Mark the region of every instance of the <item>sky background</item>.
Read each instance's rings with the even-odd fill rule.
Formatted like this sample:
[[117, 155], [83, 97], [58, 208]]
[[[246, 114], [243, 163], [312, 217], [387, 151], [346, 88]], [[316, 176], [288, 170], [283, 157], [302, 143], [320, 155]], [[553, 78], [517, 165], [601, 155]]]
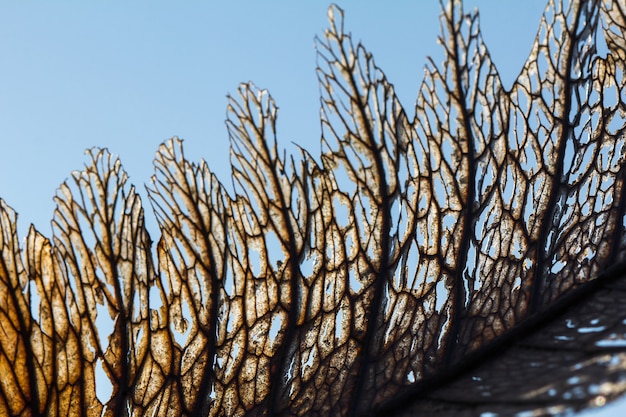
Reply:
[[[223, 183], [230, 183], [229, 144], [224, 123], [228, 93], [236, 94], [239, 83], [250, 81], [270, 91], [278, 106], [278, 144], [293, 153], [296, 143], [316, 155], [320, 150], [319, 97], [314, 40], [327, 26], [327, 1], [232, 1], [228, 2], [118, 1], [0, 1], [0, 190], [0, 196], [19, 213], [18, 230], [23, 239], [31, 222], [48, 237], [54, 206], [52, 198], [60, 183], [87, 161], [84, 150], [93, 146], [106, 147], [118, 157], [143, 198], [148, 228], [156, 242], [158, 234], [144, 188], [153, 172], [152, 160], [159, 144], [173, 136], [183, 137], [186, 157], [197, 162], [204, 158]], [[345, 27], [373, 53], [378, 66], [382, 68], [411, 117], [428, 55], [440, 63], [442, 54], [437, 42], [440, 6], [436, 0], [383, 2], [352, 0], [337, 3], [346, 11]], [[482, 34], [505, 85], [508, 89], [518, 74], [530, 50], [545, 3], [541, 0], [466, 0], [465, 10], [480, 9]], [[601, 412], [585, 412], [586, 416], [623, 415], [626, 401], [607, 407]]]
[[[228, 93], [235, 94], [239, 83], [250, 81], [270, 91], [279, 107], [278, 132], [280, 145], [294, 152], [292, 141], [317, 154], [320, 148], [319, 100], [314, 40], [327, 26], [327, 2], [246, 1], [179, 4], [167, 1], [104, 2], [54, 1], [0, 1], [0, 140], [0, 194], [19, 214], [20, 231], [24, 234], [31, 222], [47, 236], [54, 207], [52, 198], [60, 183], [87, 161], [84, 150], [93, 146], [106, 147], [120, 158], [131, 180], [144, 195], [143, 186], [153, 173], [152, 159], [160, 143], [175, 135], [184, 139], [187, 157], [197, 161], [204, 157], [223, 182], [229, 182], [229, 143], [224, 123]], [[442, 57], [438, 43], [440, 6], [438, 1], [403, 2], [386, 8], [372, 1], [351, 1], [340, 4], [346, 11], [346, 29], [365, 44], [393, 84], [408, 113], [412, 115], [427, 55]], [[467, 1], [466, 9], [480, 8], [484, 35], [506, 85], [512, 84], [530, 49], [544, 5], [543, 0], [526, 2], [506, 1]]]

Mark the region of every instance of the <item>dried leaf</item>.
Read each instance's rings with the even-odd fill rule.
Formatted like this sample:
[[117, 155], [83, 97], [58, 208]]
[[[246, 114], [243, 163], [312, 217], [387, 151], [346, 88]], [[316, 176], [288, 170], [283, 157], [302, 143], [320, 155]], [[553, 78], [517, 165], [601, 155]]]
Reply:
[[[144, 226], [142, 203], [118, 161], [105, 149], [88, 150], [89, 163], [58, 189], [51, 241], [31, 227], [24, 248], [19, 247], [15, 212], [0, 198], [0, 414], [13, 416], [188, 415], [226, 416], [323, 415], [403, 415], [557, 414], [600, 405], [626, 392], [626, 329], [624, 255], [626, 249], [625, 134], [626, 130], [624, 8], [618, 1], [549, 1], [527, 63], [509, 92], [503, 85], [480, 34], [478, 13], [465, 14], [459, 0], [444, 6], [441, 19], [444, 60], [440, 66], [429, 60], [413, 114], [409, 116], [370, 53], [344, 30], [343, 11], [334, 5], [329, 10], [330, 27], [317, 43], [323, 149], [319, 160], [302, 149], [299, 162], [278, 149], [277, 108], [269, 93], [248, 82], [229, 98], [227, 124], [231, 145], [232, 187], [225, 187], [204, 162], [194, 164], [185, 157], [181, 140], [174, 138], [159, 146], [149, 195], [161, 235], [155, 248]], [[602, 40], [608, 46], [606, 56], [595, 50]]]

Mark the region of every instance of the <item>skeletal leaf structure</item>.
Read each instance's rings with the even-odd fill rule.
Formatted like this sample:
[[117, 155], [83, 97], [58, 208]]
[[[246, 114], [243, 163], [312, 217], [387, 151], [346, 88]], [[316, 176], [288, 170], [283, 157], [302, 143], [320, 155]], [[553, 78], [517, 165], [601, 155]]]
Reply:
[[[228, 191], [205, 164], [186, 160], [180, 139], [172, 139], [159, 147], [149, 197], [160, 227], [160, 237], [154, 247], [145, 227], [143, 205], [117, 159], [101, 148], [88, 151], [89, 162], [57, 191], [52, 240], [31, 228], [20, 248], [14, 211], [0, 199], [0, 414], [15, 416], [240, 416], [481, 415], [509, 415], [521, 411], [550, 415], [600, 405], [626, 391], [626, 276], [623, 266], [625, 248], [626, 6], [622, 1], [549, 1], [527, 63], [509, 91], [503, 86], [480, 33], [477, 13], [464, 14], [460, 0], [443, 6], [441, 22], [445, 60], [439, 66], [429, 61], [412, 116], [400, 105], [393, 88], [365, 48], [344, 31], [343, 12], [335, 5], [329, 9], [330, 27], [317, 43], [318, 75], [321, 88], [322, 154], [318, 158], [303, 150], [296, 158], [279, 151], [276, 138], [277, 108], [267, 91], [243, 84], [228, 105], [233, 187]], [[112, 387], [109, 399], [97, 395], [100, 383]], [[110, 319], [111, 329], [97, 325], [103, 317]]]

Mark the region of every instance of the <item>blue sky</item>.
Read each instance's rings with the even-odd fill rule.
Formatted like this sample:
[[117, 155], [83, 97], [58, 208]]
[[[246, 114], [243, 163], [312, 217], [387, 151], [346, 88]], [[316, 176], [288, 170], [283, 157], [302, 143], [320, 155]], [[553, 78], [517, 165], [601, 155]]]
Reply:
[[[189, 2], [181, 8], [180, 3], [135, 1], [131, 6], [121, 2], [35, 1], [16, 2], [0, 1], [0, 53], [3, 63], [0, 70], [0, 194], [20, 215], [18, 222], [22, 235], [32, 221], [44, 234], [49, 234], [54, 192], [62, 181], [85, 163], [84, 149], [94, 146], [105, 147], [120, 157], [131, 181], [142, 191], [152, 172], [152, 159], [160, 143], [175, 135], [185, 139], [186, 155], [195, 160], [205, 159], [223, 181], [229, 181], [228, 140], [224, 123], [227, 93], [235, 93], [239, 83], [251, 80], [272, 93], [279, 107], [279, 142], [292, 152], [293, 141], [315, 153], [319, 151], [319, 106], [314, 39], [327, 26], [327, 2], [245, 1], [214, 3]], [[371, 52], [396, 88], [402, 102], [412, 112], [422, 76], [426, 56], [441, 54], [437, 45], [439, 5], [435, 0], [426, 2], [405, 2], [388, 8], [372, 1], [350, 1], [340, 4], [346, 10], [346, 26]], [[484, 35], [506, 83], [511, 84], [528, 54], [544, 4], [542, 0], [523, 4], [512, 1], [470, 1], [465, 8], [480, 7]]]
[[[19, 213], [18, 227], [23, 238], [30, 222], [48, 236], [54, 204], [52, 198], [58, 185], [86, 162], [84, 150], [93, 146], [106, 147], [120, 158], [131, 179], [145, 198], [143, 187], [153, 173], [152, 159], [160, 143], [173, 136], [184, 138], [186, 155], [193, 160], [205, 159], [223, 182], [229, 182], [228, 139], [224, 123], [227, 93], [235, 93], [239, 83], [251, 80], [260, 87], [269, 89], [279, 107], [278, 132], [280, 144], [293, 152], [292, 141], [316, 154], [319, 149], [319, 103], [313, 39], [327, 26], [327, 2], [250, 1], [212, 2], [135, 1], [131, 2], [19, 1], [0, 0], [0, 196]], [[393, 84], [408, 113], [412, 114], [427, 54], [438, 60], [441, 55], [436, 39], [439, 32], [439, 3], [434, 0], [385, 2], [351, 0], [338, 3], [346, 11], [346, 29], [365, 44]], [[466, 1], [466, 10], [479, 7], [483, 36], [506, 86], [510, 86], [528, 55], [545, 2], [541, 0]], [[146, 198], [147, 219], [153, 237], [157, 235]]]

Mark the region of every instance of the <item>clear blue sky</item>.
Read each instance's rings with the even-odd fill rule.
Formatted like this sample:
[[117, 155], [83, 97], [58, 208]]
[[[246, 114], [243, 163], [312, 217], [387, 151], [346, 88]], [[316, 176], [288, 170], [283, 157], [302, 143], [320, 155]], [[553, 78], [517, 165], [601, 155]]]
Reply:
[[[0, 1], [0, 196], [19, 213], [19, 230], [23, 238], [30, 222], [48, 236], [54, 206], [52, 198], [59, 184], [85, 163], [84, 149], [94, 146], [105, 147], [119, 156], [131, 180], [145, 197], [143, 187], [153, 173], [152, 159], [160, 143], [175, 135], [185, 139], [185, 154], [192, 160], [205, 159], [223, 182], [229, 181], [229, 144], [224, 123], [227, 92], [235, 93], [239, 83], [251, 80], [260, 87], [269, 89], [279, 106], [278, 132], [280, 144], [293, 152], [293, 141], [316, 154], [319, 149], [319, 104], [313, 40], [327, 25], [327, 1], [263, 1], [197, 2], [152, 1]], [[408, 113], [412, 115], [426, 56], [441, 57], [436, 38], [439, 33], [439, 4], [436, 0], [385, 2], [354, 0], [337, 3], [346, 11], [346, 29], [365, 44], [393, 84]], [[528, 55], [546, 1], [492, 0], [466, 1], [466, 9], [480, 8], [482, 33], [506, 86], [510, 86]], [[146, 213], [153, 237], [158, 235], [150, 212]], [[596, 415], [618, 415], [619, 405]]]
[[[175, 135], [185, 139], [186, 154], [194, 160], [205, 158], [222, 180], [229, 181], [228, 140], [224, 123], [227, 92], [235, 93], [239, 83], [251, 80], [260, 87], [269, 89], [279, 106], [279, 141], [290, 151], [293, 141], [315, 153], [319, 150], [319, 105], [313, 38], [327, 26], [327, 1], [300, 2], [276, 1], [199, 2], [145, 1], [126, 2], [32, 1], [0, 1], [0, 156], [0, 196], [19, 212], [19, 229], [24, 232], [32, 221], [44, 234], [49, 234], [54, 192], [62, 181], [85, 163], [84, 149], [94, 146], [105, 147], [119, 156], [133, 183], [140, 189], [152, 174], [152, 159], [160, 143]], [[439, 33], [439, 3], [435, 1], [405, 2], [387, 8], [374, 1], [351, 1], [339, 4], [346, 10], [347, 29], [364, 42], [396, 88], [404, 105], [412, 112], [422, 76], [426, 56], [441, 54], [435, 38]], [[523, 4], [515, 1], [468, 1], [466, 8], [480, 7], [484, 35], [505, 80], [510, 84], [520, 69], [530, 49], [544, 4], [543, 0]]]

